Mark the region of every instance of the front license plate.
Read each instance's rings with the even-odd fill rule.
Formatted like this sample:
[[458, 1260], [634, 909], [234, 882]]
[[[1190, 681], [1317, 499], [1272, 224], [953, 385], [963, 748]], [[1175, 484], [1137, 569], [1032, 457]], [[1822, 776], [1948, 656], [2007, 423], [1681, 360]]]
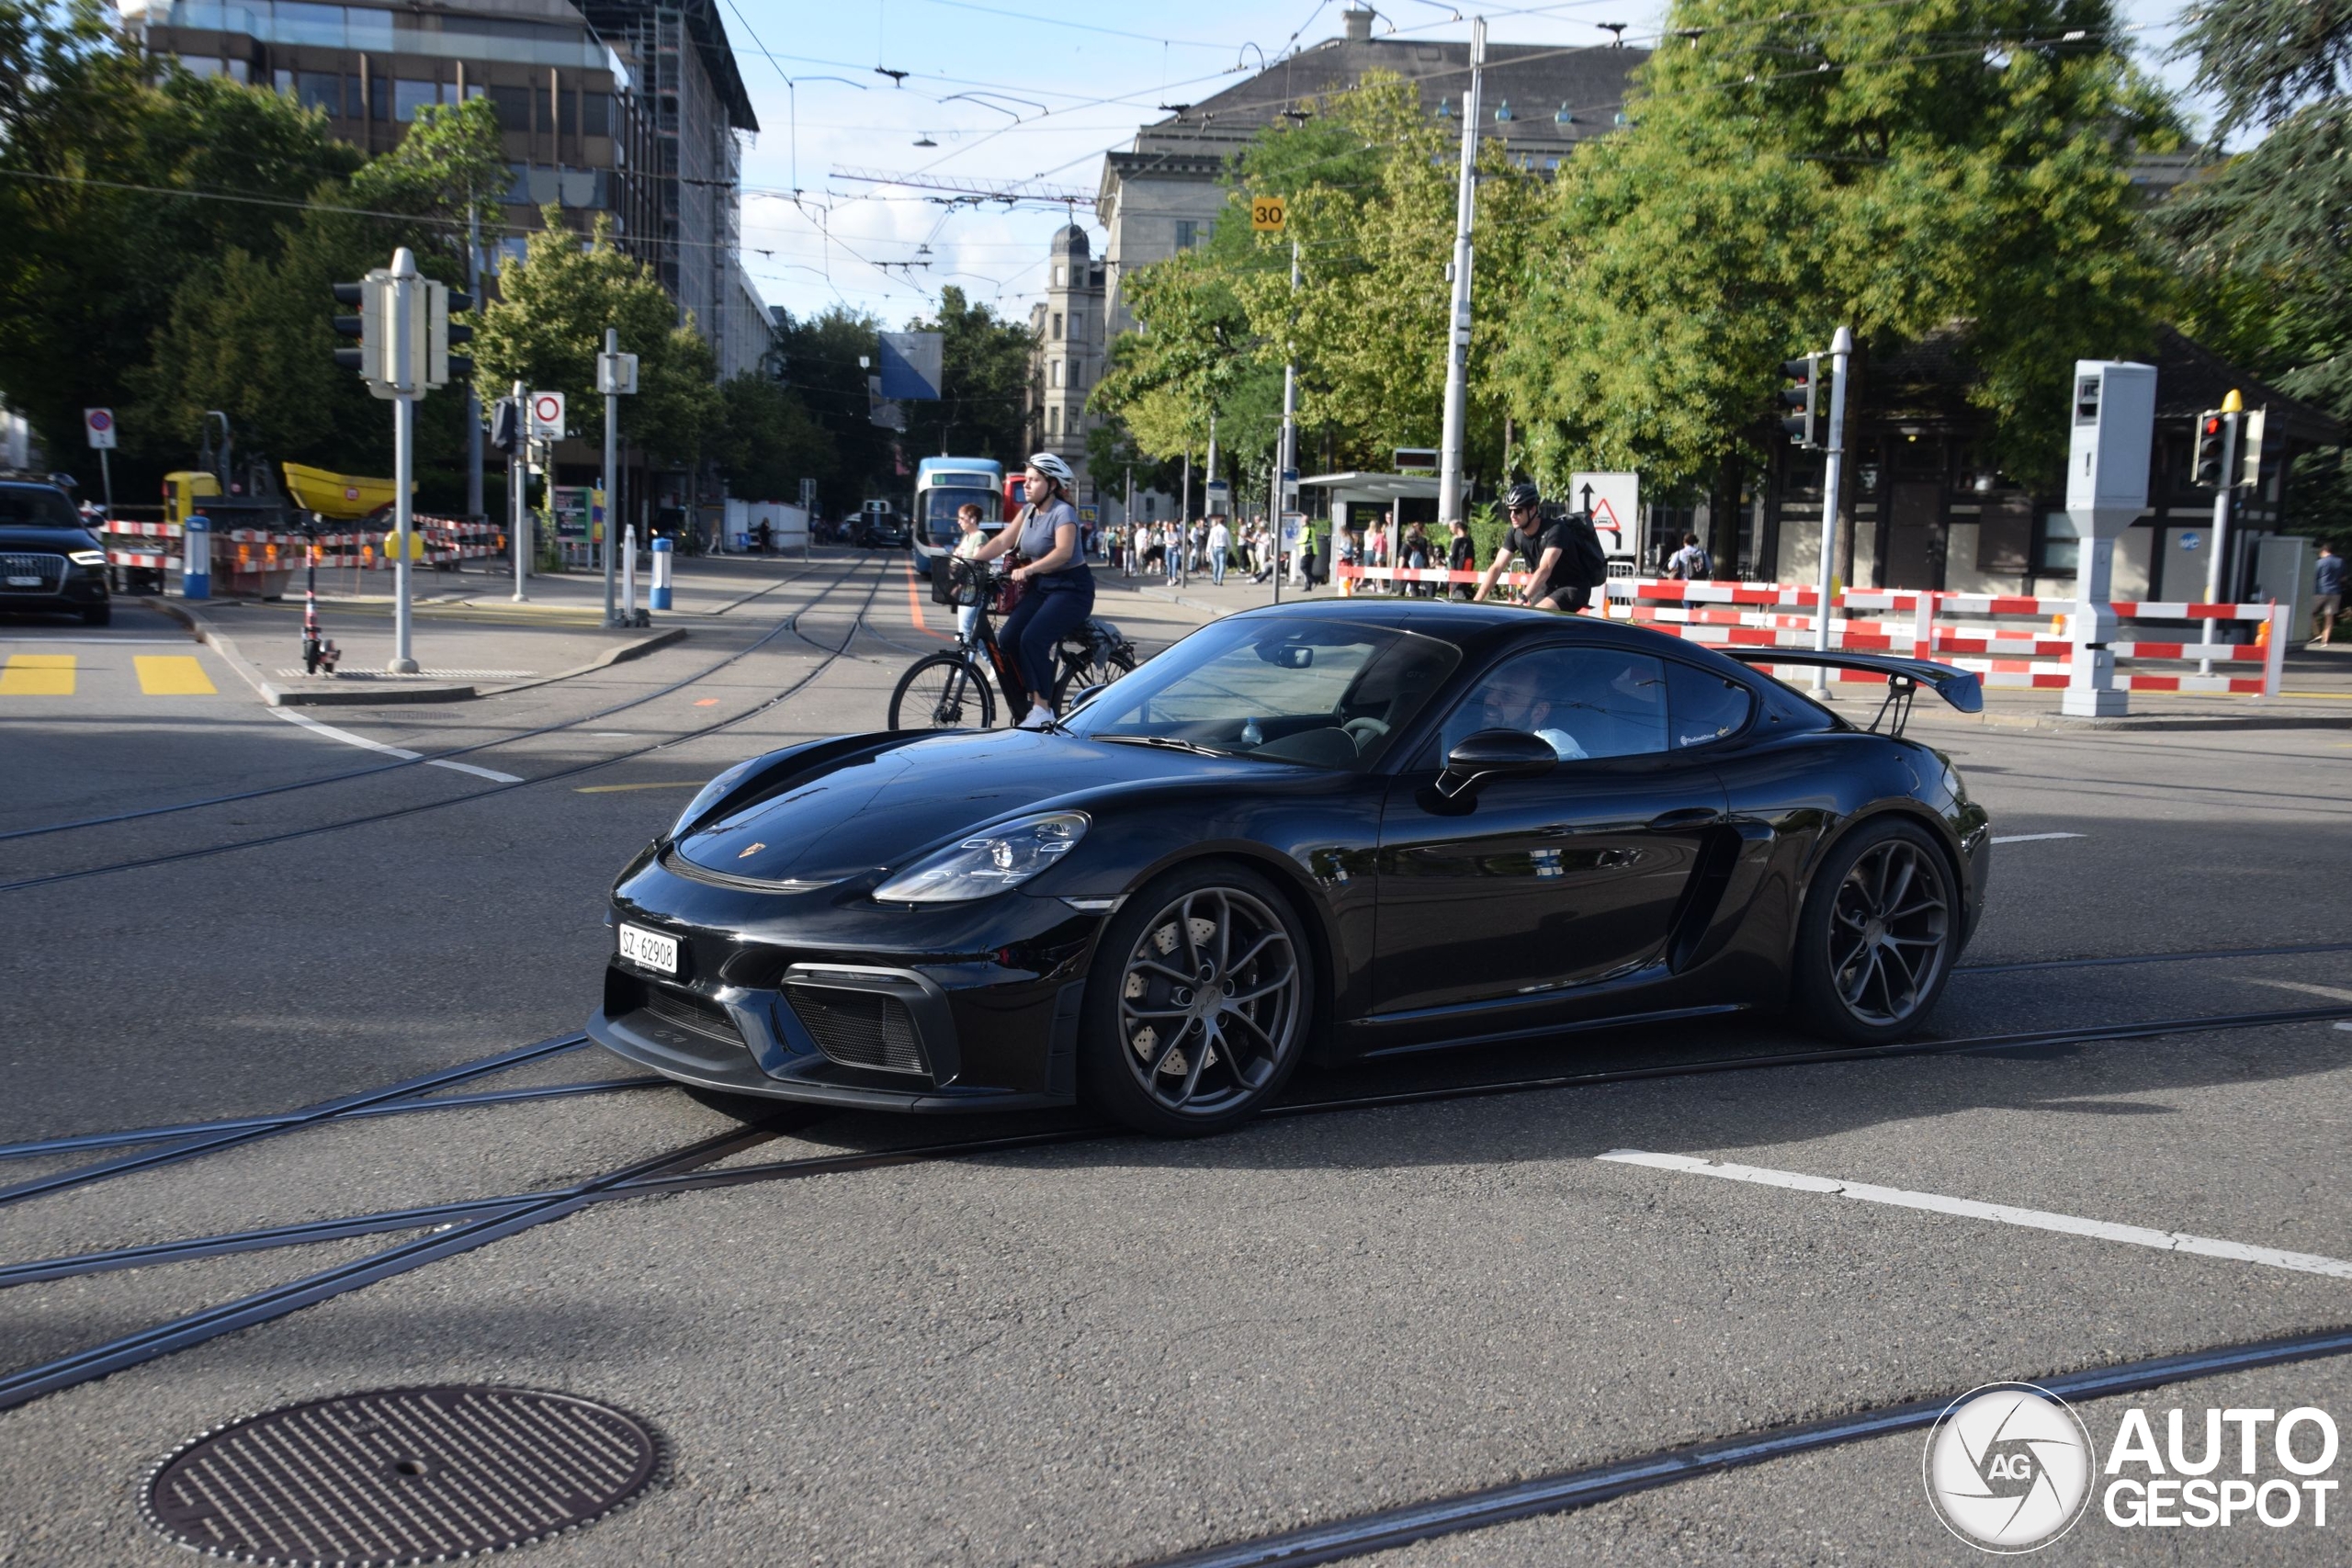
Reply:
[[7, 585], [13, 587], [40, 587], [44, 581], [37, 576], [24, 576], [11, 575], [6, 580]]
[[620, 956], [641, 966], [672, 976], [678, 975], [679, 946], [676, 939], [628, 924], [621, 924], [618, 929], [618, 952]]

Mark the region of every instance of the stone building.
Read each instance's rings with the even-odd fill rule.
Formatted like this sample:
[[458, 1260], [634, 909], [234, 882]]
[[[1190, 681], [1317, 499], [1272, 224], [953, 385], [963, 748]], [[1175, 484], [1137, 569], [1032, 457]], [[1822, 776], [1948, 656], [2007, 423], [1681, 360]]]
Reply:
[[1073, 223], [1059, 230], [1049, 243], [1045, 298], [1031, 309], [1030, 322], [1035, 341], [1031, 357], [1029, 395], [1024, 424], [1025, 452], [1050, 451], [1065, 458], [1080, 475], [1080, 496], [1091, 500], [1086, 468], [1087, 397], [1102, 373], [1107, 339], [1104, 328], [1106, 265], [1093, 255], [1086, 231]]

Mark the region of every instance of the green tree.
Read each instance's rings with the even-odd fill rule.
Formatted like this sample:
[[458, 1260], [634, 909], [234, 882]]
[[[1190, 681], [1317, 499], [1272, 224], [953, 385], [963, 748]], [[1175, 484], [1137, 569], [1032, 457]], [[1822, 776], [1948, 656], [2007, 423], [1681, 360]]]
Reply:
[[[220, 79], [198, 79], [126, 42], [96, 0], [49, 5], [0, 0], [0, 397], [28, 416], [54, 451], [71, 450], [83, 406], [128, 407], [137, 401], [133, 383], [184, 280], [238, 248], [253, 258], [275, 258], [283, 243], [286, 222], [322, 182], [340, 182], [358, 167], [361, 155], [330, 138], [324, 119], [285, 96]], [[193, 431], [156, 429], [134, 420], [127, 424], [118, 478], [126, 484], [187, 459]]]
[[800, 479], [816, 479], [821, 487], [831, 476], [836, 460], [831, 438], [810, 415], [796, 391], [763, 376], [746, 372], [728, 379], [719, 388], [724, 414], [711, 451], [735, 496], [798, 502]]
[[620, 351], [639, 355], [639, 393], [621, 399], [621, 434], [659, 462], [697, 466], [722, 417], [711, 352], [690, 321], [679, 325], [675, 306], [646, 265], [618, 248], [609, 215], [600, 215], [588, 244], [563, 224], [560, 212], [551, 206], [543, 212], [544, 228], [528, 238], [525, 255], [500, 269], [499, 297], [484, 312], [473, 344], [478, 373], [490, 387], [520, 380], [533, 389], [565, 391], [573, 430], [591, 442], [603, 439], [604, 400], [595, 394], [595, 363], [608, 328], [617, 329]]
[[872, 317], [838, 306], [788, 324], [784, 333], [785, 376], [810, 417], [831, 441], [835, 463], [820, 479], [820, 505], [827, 513], [837, 516], [854, 508], [866, 497], [910, 491], [910, 482], [896, 473], [898, 446], [896, 434], [871, 424], [867, 371], [858, 361], [874, 359], [878, 324]]
[[[2352, 4], [2340, 0], [2250, 0], [2197, 14], [2181, 43], [2198, 60], [2197, 85], [2222, 100], [2214, 138], [2251, 124], [2267, 129], [2265, 139], [2208, 177], [2185, 185], [2156, 216], [2160, 231], [2176, 246], [2185, 278], [2179, 309], [2184, 328], [2296, 396], [2352, 419], [2352, 242], [2344, 216], [2352, 209]], [[2338, 450], [2299, 458], [2292, 480], [2298, 527], [2352, 547], [2352, 478]]]
[[943, 383], [939, 400], [908, 400], [906, 446], [911, 453], [987, 457], [1009, 463], [1019, 461], [1032, 336], [1028, 327], [999, 318], [989, 305], [973, 305], [959, 286], [944, 286], [936, 315], [910, 321], [908, 331], [943, 333]]
[[1792, 12], [1767, 0], [1675, 0], [1667, 21], [1670, 41], [1638, 71], [1626, 130], [1580, 149], [1563, 169], [1530, 257], [1524, 304], [1510, 324], [1505, 371], [1538, 474], [1558, 482], [1571, 467], [1635, 467], [1662, 488], [1705, 481], [1752, 444], [1771, 407], [1781, 359], [1825, 344], [1837, 323], [1851, 323], [1868, 356], [1962, 322], [1974, 402], [1993, 418], [1997, 461], [2018, 478], [2047, 479], [2058, 460], [2064, 382], [2072, 358], [2126, 354], [2143, 343], [2164, 279], [2138, 223], [2125, 165], [2137, 138], [2165, 129], [2162, 102], [2129, 67], [2105, 0], [1922, 0], [1904, 6]]

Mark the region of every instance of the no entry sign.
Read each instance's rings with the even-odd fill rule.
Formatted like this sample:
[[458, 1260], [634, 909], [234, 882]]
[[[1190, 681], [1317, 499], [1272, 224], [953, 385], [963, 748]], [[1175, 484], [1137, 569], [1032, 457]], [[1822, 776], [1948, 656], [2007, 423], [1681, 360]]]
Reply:
[[528, 400], [533, 436], [558, 440], [565, 435], [566, 396], [560, 392], [539, 391], [531, 393]]

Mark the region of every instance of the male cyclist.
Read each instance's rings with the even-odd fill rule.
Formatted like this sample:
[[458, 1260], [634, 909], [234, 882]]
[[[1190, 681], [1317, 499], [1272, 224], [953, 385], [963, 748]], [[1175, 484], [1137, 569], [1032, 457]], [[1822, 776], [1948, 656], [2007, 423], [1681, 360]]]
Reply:
[[1546, 524], [1542, 520], [1540, 492], [1536, 484], [1522, 481], [1510, 487], [1502, 501], [1512, 525], [1476, 589], [1474, 602], [1484, 602], [1515, 555], [1524, 554], [1532, 565], [1525, 602], [1530, 607], [1575, 613], [1584, 608], [1589, 598], [1589, 590], [1571, 586], [1566, 581], [1570, 563], [1569, 521], [1562, 517]]

